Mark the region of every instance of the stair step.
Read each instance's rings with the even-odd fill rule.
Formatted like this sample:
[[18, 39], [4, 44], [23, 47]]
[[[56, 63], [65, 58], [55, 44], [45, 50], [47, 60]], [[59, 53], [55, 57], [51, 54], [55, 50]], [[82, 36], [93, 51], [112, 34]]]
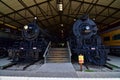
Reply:
[[68, 60], [51, 60], [47, 61], [47, 63], [60, 63], [71, 62]]
[[47, 58], [47, 60], [68, 60], [68, 58]]
[[59, 54], [55, 53], [51, 53], [47, 55], [50, 56], [50, 55], [53, 56], [68, 56], [70, 54]]
[[64, 57], [68, 58], [69, 56], [64, 55], [58, 56], [60, 55], [53, 56], [49, 55], [51, 56], [47, 56], [47, 58], [52, 58], [50, 57], [55, 58], [64, 58]]
[[46, 59], [47, 61], [45, 62], [50, 63], [61, 63], [70, 62], [69, 57], [68, 49], [66, 48], [51, 48], [48, 55], [47, 55]]
[[68, 63], [70, 61], [47, 61], [49, 62], [45, 62], [48, 63]]
[[68, 51], [49, 51], [49, 55], [50, 53], [54, 54], [58, 53], [59, 54], [68, 54]]
[[59, 56], [50, 56], [52, 55], [45, 57], [47, 58], [69, 58], [69, 56], [64, 56], [66, 55], [61, 56], [57, 55]]
[[58, 59], [61, 60], [59, 59], [63, 60], [70, 59], [67, 57], [47, 57], [47, 60], [53, 59], [54, 61], [55, 59], [58, 60]]
[[46, 55], [48, 56], [70, 56], [67, 54], [51, 54], [53, 53]]
[[58, 50], [63, 51], [65, 50], [65, 51], [69, 49], [66, 48], [52, 48], [49, 50], [57, 50], [60, 51]]

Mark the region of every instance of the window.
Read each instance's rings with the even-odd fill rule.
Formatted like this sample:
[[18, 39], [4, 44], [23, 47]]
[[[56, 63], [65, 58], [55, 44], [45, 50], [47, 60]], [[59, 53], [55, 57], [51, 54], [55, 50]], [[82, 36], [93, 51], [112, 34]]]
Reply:
[[112, 39], [113, 40], [120, 40], [120, 34], [117, 34], [113, 36]]
[[106, 37], [104, 37], [104, 41], [110, 41], [110, 37], [108, 36]]

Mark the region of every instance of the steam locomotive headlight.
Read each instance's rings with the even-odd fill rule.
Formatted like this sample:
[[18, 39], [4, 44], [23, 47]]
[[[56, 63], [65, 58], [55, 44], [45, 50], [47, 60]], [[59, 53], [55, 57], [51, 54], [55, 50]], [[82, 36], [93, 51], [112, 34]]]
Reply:
[[87, 24], [84, 28], [84, 32], [86, 33], [90, 33], [91, 32], [89, 24], [88, 26]]
[[86, 26], [86, 30], [89, 30], [91, 28], [88, 26]]
[[38, 48], [37, 47], [33, 47], [34, 50]]
[[28, 29], [28, 25], [25, 25], [24, 28], [26, 31]]

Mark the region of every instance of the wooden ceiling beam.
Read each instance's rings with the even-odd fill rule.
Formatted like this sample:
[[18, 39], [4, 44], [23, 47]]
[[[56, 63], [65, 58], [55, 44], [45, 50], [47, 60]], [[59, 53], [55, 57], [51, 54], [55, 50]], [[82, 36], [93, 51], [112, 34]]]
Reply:
[[37, 5], [41, 5], [47, 3], [49, 1], [53, 1], [51, 0], [46, 0], [46, 1], [35, 4], [30, 6], [26, 7], [23, 8], [10, 13], [2, 15], [1, 17], [0, 15], [0, 18], [6, 16], [6, 15], [10, 15], [21, 11], [29, 9]]

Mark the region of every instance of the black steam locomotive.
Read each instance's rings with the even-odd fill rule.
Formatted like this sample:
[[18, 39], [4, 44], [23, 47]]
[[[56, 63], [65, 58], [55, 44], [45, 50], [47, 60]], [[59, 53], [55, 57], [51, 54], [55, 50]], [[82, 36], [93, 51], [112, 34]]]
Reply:
[[22, 31], [22, 35], [21, 39], [16, 40], [12, 46], [8, 51], [9, 53], [9, 57], [13, 59], [13, 62], [19, 62], [24, 61], [26, 62], [40, 60], [38, 59], [42, 58], [42, 56], [46, 48], [48, 43], [43, 34], [41, 33], [38, 25], [36, 19], [35, 20], [27, 25], [25, 25]]
[[107, 55], [106, 51], [104, 47], [104, 45], [102, 45], [101, 38], [97, 33], [98, 28], [97, 27], [95, 23], [90, 19], [89, 18], [87, 15], [84, 15], [74, 23], [73, 28], [73, 33], [74, 35], [70, 38], [69, 42], [70, 40], [70, 44], [71, 48], [73, 54], [74, 52], [73, 57], [77, 58], [76, 57], [81, 54], [84, 55], [86, 65], [88, 63], [92, 63], [96, 65], [104, 65], [106, 63]]

